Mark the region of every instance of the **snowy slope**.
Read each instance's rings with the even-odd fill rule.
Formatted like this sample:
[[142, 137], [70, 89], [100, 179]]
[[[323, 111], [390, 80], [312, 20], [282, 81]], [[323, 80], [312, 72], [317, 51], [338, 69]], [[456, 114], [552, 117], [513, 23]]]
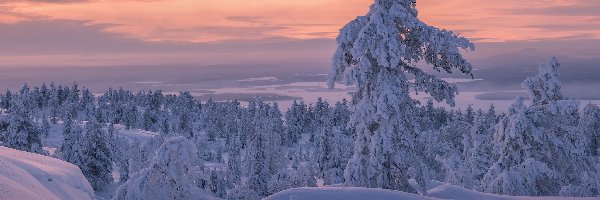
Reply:
[[69, 163], [56, 159], [40, 155], [16, 150], [4, 147], [0, 147], [0, 199], [7, 200], [47, 200], [76, 199], [81, 200], [92, 199], [93, 191], [89, 183], [83, 175], [79, 168]]
[[593, 199], [597, 200], [599, 198], [597, 197], [584, 198], [578, 197], [524, 197], [510, 196], [491, 194], [483, 193], [463, 188], [459, 186], [448, 184], [444, 184], [439, 186], [432, 189], [428, 190], [428, 196], [435, 197], [443, 199], [450, 199], [473, 200], [574, 200], [587, 199], [591, 200]]
[[335, 187], [301, 188], [289, 189], [265, 198], [264, 200], [332, 200], [336, 199], [351, 200], [382, 200], [397, 199], [408, 200], [445, 199], [468, 200], [575, 200], [598, 199], [598, 197], [585, 198], [567, 197], [520, 197], [499, 195], [483, 193], [448, 184], [442, 184], [429, 190], [427, 196], [423, 196], [397, 191], [369, 188], [343, 187]]
[[430, 197], [426, 197], [403, 192], [380, 189], [347, 187], [321, 187], [317, 188], [295, 188], [286, 190], [265, 198], [264, 200], [332, 200], [336, 199], [345, 200], [388, 200], [392, 199], [415, 200], [422, 200], [437, 199]]

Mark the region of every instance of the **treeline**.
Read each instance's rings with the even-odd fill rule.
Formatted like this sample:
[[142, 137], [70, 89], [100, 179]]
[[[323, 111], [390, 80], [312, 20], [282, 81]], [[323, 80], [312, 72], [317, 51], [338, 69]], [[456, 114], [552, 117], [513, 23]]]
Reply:
[[[113, 182], [112, 171], [120, 172], [120, 187], [116, 197], [129, 199], [151, 194], [150, 190], [162, 191], [167, 199], [189, 190], [189, 194], [205, 194], [232, 199], [250, 199], [264, 197], [289, 188], [317, 186], [317, 179], [322, 179], [325, 185], [347, 183], [349, 160], [353, 158], [356, 145], [360, 143], [351, 119], [350, 103], [345, 100], [331, 104], [320, 98], [313, 104], [308, 105], [301, 101], [295, 101], [285, 114], [281, 112], [277, 103], [264, 103], [257, 97], [242, 107], [239, 101], [216, 102], [211, 100], [201, 103], [186, 91], [176, 95], [153, 91], [132, 92], [121, 88], [117, 90], [109, 89], [103, 94], [96, 96], [86, 88], [81, 89], [77, 86], [44, 85], [32, 89], [27, 85], [17, 92], [8, 91], [0, 97], [0, 103], [5, 114], [1, 117], [2, 145], [20, 150], [49, 155], [43, 148], [42, 139], [49, 136], [50, 127], [61, 127], [64, 142], [52, 155], [78, 166], [96, 190], [101, 190]], [[476, 110], [469, 106], [464, 110], [449, 110], [437, 107], [430, 101], [418, 107], [414, 120], [419, 134], [414, 140], [419, 146], [416, 152], [422, 157], [427, 179], [447, 182], [486, 192], [516, 195], [558, 195], [587, 196], [597, 193], [594, 167], [599, 152], [600, 108], [592, 104], [586, 106], [580, 114], [577, 101], [557, 98], [534, 100], [534, 104], [527, 108], [519, 98], [507, 114], [497, 114], [493, 105], [486, 110]], [[124, 130], [137, 129], [157, 133], [150, 141], [132, 140], [120, 135], [116, 125]], [[548, 188], [538, 188], [536, 180], [544, 180]], [[132, 192], [143, 183], [148, 192]], [[194, 153], [181, 154], [182, 148]], [[172, 156], [171, 151], [178, 152], [179, 158]], [[168, 141], [179, 148], [167, 147]], [[557, 142], [567, 139], [573, 143]]]

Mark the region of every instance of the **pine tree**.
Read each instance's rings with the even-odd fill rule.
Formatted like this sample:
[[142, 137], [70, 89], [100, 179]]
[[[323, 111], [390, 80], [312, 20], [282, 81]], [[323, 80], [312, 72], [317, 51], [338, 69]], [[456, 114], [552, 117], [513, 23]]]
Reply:
[[295, 99], [292, 105], [285, 115], [285, 121], [287, 129], [286, 130], [286, 137], [284, 137], [284, 142], [286, 146], [291, 146], [298, 143], [300, 139], [305, 128], [305, 119], [304, 119], [306, 111], [306, 107], [303, 102], [298, 103]]
[[46, 154], [42, 147], [39, 130], [32, 120], [31, 113], [27, 103], [27, 93], [23, 93], [19, 96], [13, 96], [13, 97], [9, 111], [8, 121], [9, 123], [8, 130], [4, 136], [4, 145], [10, 148], [16, 149], [18, 150], [41, 154]]
[[346, 99], [343, 99], [341, 102], [337, 102], [334, 107], [332, 113], [332, 125], [337, 129], [341, 131], [350, 137], [353, 137], [354, 133], [354, 131], [348, 128], [348, 123], [350, 120], [351, 114], [352, 114], [349, 108], [348, 103]]
[[90, 119], [94, 116], [95, 108], [95, 104], [94, 97], [90, 90], [86, 88], [85, 87], [82, 93], [81, 100], [79, 103], [79, 106], [86, 116], [86, 119]]
[[470, 188], [473, 186], [473, 178], [468, 165], [466, 161], [471, 148], [472, 139], [470, 133], [470, 125], [466, 115], [459, 111], [451, 113], [451, 118], [447, 125], [442, 127], [440, 131], [440, 135], [438, 137], [438, 142], [441, 147], [441, 154], [438, 159], [441, 161], [446, 173], [446, 181], [450, 183]]
[[1, 108], [5, 110], [9, 110], [11, 104], [12, 96], [12, 92], [9, 90], [7, 90], [5, 94], [5, 95], [2, 96], [1, 103]]
[[194, 137], [193, 131], [192, 118], [191, 113], [195, 112], [194, 111], [194, 103], [193, 98], [189, 92], [181, 92], [177, 100], [176, 112], [179, 117], [178, 122], [177, 128], [182, 135], [189, 139]]
[[56, 124], [58, 120], [57, 121], [59, 105], [58, 92], [54, 83], [51, 83], [49, 94], [50, 95], [49, 98], [48, 105], [50, 113], [51, 122], [54, 124]]
[[563, 97], [557, 71], [560, 65], [556, 59], [552, 58], [547, 64], [540, 65], [538, 74], [525, 80], [522, 86], [529, 91], [532, 103], [530, 107], [524, 106], [524, 97], [518, 97], [506, 116], [496, 125], [495, 142], [500, 145], [499, 158], [483, 177], [482, 188], [487, 192], [514, 195], [553, 195], [573, 193], [573, 188], [568, 185], [581, 185], [583, 178], [586, 174], [594, 176], [598, 173], [590, 159], [586, 158], [582, 149], [576, 143], [582, 140], [581, 136], [577, 131], [579, 101], [565, 98]]
[[137, 173], [128, 181], [119, 187], [114, 198], [118, 200], [125, 199], [141, 200], [146, 199], [204, 199], [209, 197], [202, 194], [192, 181], [190, 177], [191, 170], [193, 166], [192, 158], [197, 157], [197, 151], [193, 143], [184, 137], [178, 136], [169, 139], [162, 144], [158, 149], [156, 154], [150, 166]]
[[245, 165], [248, 171], [248, 186], [259, 195], [264, 197], [264, 196], [268, 195], [267, 188], [267, 184], [272, 175], [276, 173], [277, 170], [274, 164], [278, 164], [279, 160], [275, 157], [270, 157], [277, 154], [277, 149], [272, 148], [278, 144], [274, 144], [271, 126], [266, 119], [269, 119], [269, 112], [270, 108], [259, 100], [256, 102], [257, 106], [254, 115], [255, 132], [250, 134], [248, 140], [248, 147], [245, 158]]
[[[224, 123], [223, 131], [226, 137], [226, 144], [231, 151], [232, 147], [234, 148], [240, 148], [240, 146], [232, 146], [233, 142], [240, 142], [238, 141], [233, 141], [237, 139], [239, 140], [239, 125], [241, 120], [240, 118], [242, 113], [242, 109], [238, 100], [234, 100], [226, 103], [225, 114], [223, 125]], [[236, 144], [241, 146], [241, 143]]]
[[317, 181], [316, 181], [314, 172], [311, 170], [312, 166], [309, 166], [313, 163], [308, 161], [307, 165], [300, 165], [297, 170], [295, 176], [294, 180], [294, 185], [296, 185], [299, 187], [317, 187]]
[[101, 128], [97, 121], [93, 120], [86, 125], [86, 135], [84, 136], [83, 155], [82, 160], [83, 164], [80, 168], [95, 190], [100, 190], [113, 181], [112, 172], [112, 165], [111, 150], [109, 146], [107, 135]]
[[496, 152], [494, 148], [493, 133], [494, 135], [494, 127], [496, 123], [495, 114], [490, 112], [486, 114], [481, 111], [476, 112], [473, 125], [469, 131], [471, 142], [464, 144], [470, 146], [465, 153], [467, 164], [470, 170], [469, 171], [473, 180], [473, 186], [478, 186], [483, 177], [487, 171], [492, 165], [495, 160], [497, 160]]
[[593, 104], [589, 104], [584, 107], [579, 129], [585, 137], [586, 144], [584, 145], [587, 147], [585, 151], [588, 155], [595, 156], [600, 156], [600, 106]]
[[204, 124], [203, 126], [208, 136], [209, 141], [215, 141], [217, 137], [218, 137], [220, 133], [219, 132], [221, 126], [219, 118], [220, 112], [217, 105], [216, 104], [211, 98], [207, 102], [202, 112]]
[[64, 160], [73, 164], [79, 167], [83, 166], [83, 138], [82, 131], [79, 125], [74, 122], [70, 117], [64, 122], [63, 133], [64, 140], [60, 150], [62, 154]]
[[299, 187], [295, 185], [294, 184], [295, 174], [291, 171], [286, 168], [281, 170], [277, 173], [271, 177], [267, 184], [268, 192], [270, 194], [275, 194], [275, 193], [289, 189]]
[[116, 130], [114, 124], [110, 123], [107, 128], [107, 145], [110, 151], [110, 157], [117, 167], [120, 175], [120, 182], [124, 182], [128, 179], [129, 175], [129, 164], [128, 162], [129, 158], [126, 152], [126, 148], [128, 145], [126, 141], [119, 140], [118, 134], [118, 130]]
[[40, 119], [42, 120], [42, 124], [40, 128], [40, 131], [39, 131], [43, 137], [48, 137], [50, 132], [50, 128], [51, 128], [49, 123], [48, 120], [45, 115]]
[[227, 161], [227, 180], [229, 181], [228, 185], [233, 185], [239, 183], [241, 180], [242, 173], [241, 164], [241, 159], [240, 152], [238, 151], [230, 151], [229, 158]]
[[[417, 125], [413, 121], [417, 118], [415, 101], [409, 96], [409, 89], [429, 94], [437, 101], [444, 101], [453, 106], [457, 91], [456, 87], [434, 76], [428, 74], [413, 64], [422, 61], [433, 66], [434, 70], [451, 72], [454, 68], [470, 76], [472, 66], [460, 55], [459, 49], [475, 49], [468, 40], [448, 31], [429, 26], [417, 19], [416, 1], [412, 0], [376, 0], [368, 14], [352, 21], [342, 29], [337, 39], [338, 48], [333, 59], [334, 64], [329, 75], [329, 86], [332, 87], [337, 80], [349, 85], [355, 85], [359, 90], [353, 94], [352, 104], [355, 110], [350, 123], [355, 125], [357, 133], [354, 154], [345, 171], [346, 185], [374, 187], [414, 192], [416, 191], [425, 192], [425, 182], [417, 182], [420, 186], [416, 190], [409, 185], [408, 179], [412, 177], [419, 181], [424, 180], [425, 169], [420, 169], [423, 165], [422, 153], [417, 151], [419, 146]], [[409, 76], [415, 76], [415, 81], [409, 81]]]
[[254, 190], [249, 187], [245, 185], [238, 187], [228, 192], [227, 199], [230, 200], [260, 200], [261, 198]]
[[132, 102], [125, 104], [125, 111], [124, 124], [126, 129], [128, 130], [132, 128], [136, 128], [138, 126], [136, 126], [138, 119], [139, 113], [137, 109], [137, 106]]

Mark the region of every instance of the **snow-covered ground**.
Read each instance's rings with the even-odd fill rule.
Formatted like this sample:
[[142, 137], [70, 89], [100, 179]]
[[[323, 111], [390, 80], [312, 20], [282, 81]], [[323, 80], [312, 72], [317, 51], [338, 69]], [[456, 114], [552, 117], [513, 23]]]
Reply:
[[5, 200], [51, 200], [74, 199], [81, 200], [92, 199], [94, 192], [90, 184], [86, 179], [78, 167], [69, 163], [53, 158], [36, 154], [16, 150], [4, 147], [0, 147], [0, 199]]
[[577, 197], [527, 197], [509, 196], [483, 193], [463, 188], [459, 186], [448, 184], [443, 184], [428, 190], [427, 196], [434, 197], [440, 199], [449, 199], [472, 200], [564, 200], [587, 199], [591, 200], [593, 199], [597, 200], [599, 197], [591, 197], [587, 198]]
[[419, 195], [402, 192], [381, 189], [346, 187], [320, 187], [318, 188], [295, 188], [286, 190], [265, 198], [264, 200], [338, 200], [336, 199], [345, 200], [388, 200], [395, 199], [410, 200], [420, 200], [435, 199], [435, 198], [420, 196]]
[[125, 138], [130, 142], [146, 143], [154, 137], [156, 137], [160, 134], [153, 132], [140, 130], [138, 129], [134, 129], [126, 130], [125, 126], [119, 124], [115, 124], [115, 126], [114, 126], [117, 131], [117, 133], [120, 137], [124, 137]]
[[483, 193], [463, 188], [458, 186], [433, 182], [429, 185], [432, 186], [427, 195], [423, 196], [404, 192], [381, 189], [373, 188], [341, 187], [327, 187], [329, 186], [314, 188], [299, 188], [289, 189], [275, 194], [264, 199], [265, 200], [332, 200], [336, 199], [351, 200], [384, 200], [397, 199], [408, 200], [445, 199], [468, 200], [577, 200], [582, 199], [597, 200], [599, 197], [580, 198], [582, 197], [523, 197], [499, 195]]

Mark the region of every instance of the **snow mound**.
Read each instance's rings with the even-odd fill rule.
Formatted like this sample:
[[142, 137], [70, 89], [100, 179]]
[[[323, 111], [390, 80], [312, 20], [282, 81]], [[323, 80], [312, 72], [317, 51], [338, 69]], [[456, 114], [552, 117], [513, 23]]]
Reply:
[[5, 147], [0, 147], [0, 199], [7, 200], [50, 200], [73, 199], [83, 200], [88, 199], [92, 199], [93, 193], [93, 189], [78, 167], [69, 163], [42, 155], [25, 152]]
[[392, 199], [415, 200], [424, 200], [437, 199], [435, 198], [422, 196], [414, 194], [397, 191], [387, 190], [383, 189], [369, 188], [345, 187], [322, 187], [318, 188], [299, 188], [289, 189], [275, 194], [262, 200], [331, 200], [335, 199], [352, 200], [388, 200]]
[[459, 186], [448, 184], [444, 184], [437, 187], [428, 190], [427, 195], [428, 196], [434, 197], [442, 199], [449, 199], [472, 200], [569, 200], [594, 199], [598, 200], [598, 197], [583, 198], [581, 197], [537, 197], [515, 196], [510, 196], [491, 194], [479, 192], [467, 189]]
[[432, 181], [430, 184], [432, 188], [428, 190], [427, 196], [423, 196], [415, 194], [398, 191], [372, 188], [342, 187], [333, 187], [329, 186], [316, 188], [299, 188], [289, 189], [275, 194], [264, 199], [265, 200], [333, 200], [337, 199], [350, 200], [389, 200], [393, 199], [412, 200], [437, 200], [444, 199], [467, 200], [577, 200], [598, 199], [598, 197], [583, 198], [579, 197], [541, 197], [509, 196], [483, 193], [463, 188], [459, 186]]

